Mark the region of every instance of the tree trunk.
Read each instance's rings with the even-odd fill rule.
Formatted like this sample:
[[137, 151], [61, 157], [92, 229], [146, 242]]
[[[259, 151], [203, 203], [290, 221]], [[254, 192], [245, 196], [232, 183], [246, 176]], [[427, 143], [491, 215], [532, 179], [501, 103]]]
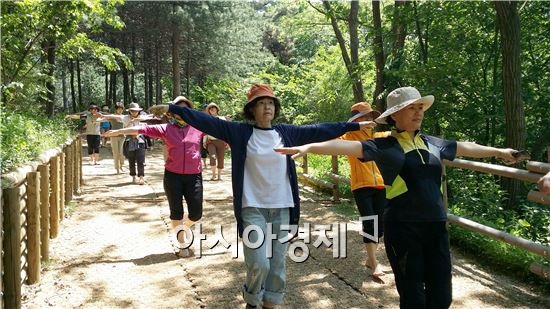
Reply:
[[380, 1], [376, 0], [372, 1], [373, 21], [373, 26], [375, 34], [373, 41], [373, 46], [375, 59], [376, 75], [376, 84], [373, 96], [373, 106], [379, 110], [383, 110], [383, 105], [381, 96], [384, 90], [384, 75], [385, 59], [383, 47], [382, 29], [380, 11]]
[[76, 101], [76, 97], [74, 83], [74, 63], [72, 59], [70, 61], [70, 86], [71, 96], [71, 100], [73, 111], [77, 111]]
[[148, 69], [148, 61], [147, 63], [148, 55], [148, 49], [145, 45], [144, 47], [143, 56], [143, 62], [144, 82], [144, 103], [146, 107], [150, 107], [149, 94], [149, 81], [150, 77]]
[[[120, 64], [122, 69], [121, 69], [123, 80], [123, 100], [124, 104], [126, 104], [130, 103], [130, 87], [129, 82], [128, 69], [126, 66], [126, 64], [121, 61]], [[122, 48], [124, 53], [127, 53], [128, 48], [127, 47], [127, 38], [126, 34], [122, 34]]]
[[[348, 54], [346, 44], [343, 36], [338, 26], [337, 20], [329, 2], [325, 0], [323, 4], [331, 21], [331, 24], [340, 47], [342, 56], [348, 73], [352, 81], [354, 98], [356, 102], [364, 101], [362, 83], [356, 71], [356, 68], [352, 59]], [[350, 40], [351, 45], [356, 44], [355, 46], [350, 46], [352, 54], [358, 51], [353, 48], [358, 48], [358, 41], [353, 38], [357, 36], [357, 17], [359, 6], [358, 1], [352, 1], [349, 18]], [[351, 33], [355, 31], [355, 35]]]
[[47, 116], [51, 118], [54, 114], [55, 96], [54, 72], [55, 70], [55, 50], [56, 44], [55, 40], [50, 40], [46, 42], [47, 46], [46, 50], [47, 56], [47, 64], [48, 62], [47, 72], [48, 78], [46, 82], [47, 95], [46, 106], [46, 112]]
[[404, 52], [405, 40], [407, 32], [409, 1], [395, 1], [394, 6], [392, 24], [391, 37], [392, 41], [391, 43], [392, 49], [390, 54], [388, 67], [389, 71], [385, 72], [384, 80], [386, 89], [391, 90], [402, 86], [401, 78], [398, 72], [403, 62], [403, 56]]
[[80, 60], [78, 59], [76, 60], [77, 70], [77, 78], [78, 96], [78, 101], [79, 107], [81, 107], [83, 106], [82, 101], [82, 90], [81, 77], [80, 64]]
[[363, 88], [362, 82], [359, 70], [359, 55], [358, 51], [359, 47], [358, 29], [358, 24], [359, 0], [353, 0], [350, 4], [349, 24], [350, 42], [350, 51], [352, 67], [352, 73], [351, 78], [353, 82], [353, 89], [354, 97], [356, 102], [360, 102], [364, 101], [364, 97]]
[[191, 65], [191, 51], [189, 47], [191, 44], [190, 39], [190, 35], [191, 34], [187, 33], [187, 44], [186, 48], [187, 53], [186, 70], [186, 91], [185, 95], [190, 98], [190, 93]]
[[134, 69], [132, 69], [130, 79], [130, 93], [131, 101], [133, 102], [137, 102], [137, 98], [135, 96], [135, 71], [136, 61], [135, 42], [135, 37], [133, 33], [132, 35], [132, 45], [131, 49], [132, 57], [132, 64], [134, 65]]
[[116, 103], [117, 101], [117, 72], [115, 71], [113, 72], [111, 72], [111, 78], [110, 76], [111, 82], [111, 98], [110, 100], [111, 104], [109, 105]]
[[149, 104], [153, 105], [154, 90], [153, 83], [154, 80], [153, 75], [153, 69], [151, 65], [149, 68]]
[[[506, 129], [506, 146], [515, 149], [524, 149], [526, 136], [524, 108], [521, 98], [521, 70], [520, 47], [520, 21], [517, 9], [517, 2], [505, 1], [494, 3], [498, 19], [499, 28], [501, 37], [501, 47], [503, 67], [502, 84], [505, 109]], [[506, 206], [510, 209], [517, 207], [517, 196], [521, 188], [520, 181], [508, 179], [506, 188], [509, 196]]]
[[414, 14], [415, 20], [416, 29], [419, 43], [420, 54], [421, 60], [423, 64], [427, 64], [428, 57], [427, 52], [427, 43], [423, 38], [422, 32], [421, 30], [420, 23], [417, 10], [417, 5], [416, 1], [413, 1]]
[[[67, 67], [67, 63], [66, 58], [64, 62], [64, 63], [61, 69], [62, 69], [62, 93], [63, 105], [64, 111], [66, 111], [70, 113], [68, 103], [67, 90], [66, 71]], [[74, 109], [72, 112], [76, 112]]]
[[109, 105], [110, 92], [109, 83], [109, 73], [107, 67], [104, 67], [104, 73], [105, 94], [105, 99], [104, 103], [105, 105]]
[[162, 92], [161, 79], [160, 75], [161, 69], [160, 49], [161, 45], [159, 40], [158, 39], [155, 45], [155, 57], [156, 61], [155, 72], [156, 92], [156, 104], [160, 104], [162, 100]]
[[[177, 21], [172, 24], [172, 79], [173, 81], [172, 98], [174, 98], [181, 94], [180, 89], [180, 28]], [[179, 6], [177, 4], [173, 4], [173, 12], [176, 13]]]

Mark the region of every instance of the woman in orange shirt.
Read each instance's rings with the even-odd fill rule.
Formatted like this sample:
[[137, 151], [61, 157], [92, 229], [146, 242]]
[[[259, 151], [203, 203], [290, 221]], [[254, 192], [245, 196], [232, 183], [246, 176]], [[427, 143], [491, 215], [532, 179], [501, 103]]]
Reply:
[[[352, 156], [348, 156], [351, 173], [351, 187], [354, 198], [361, 217], [363, 237], [367, 254], [366, 266], [372, 270], [372, 277], [378, 277], [386, 275], [377, 260], [376, 255], [379, 239], [383, 236], [382, 216], [386, 202], [384, 182], [379, 170], [374, 161], [362, 162], [356, 157]], [[380, 112], [372, 109], [370, 104], [366, 102], [360, 102], [351, 107], [352, 116], [347, 122], [371, 121], [379, 116]], [[340, 138], [347, 140], [363, 141], [378, 137], [387, 137], [391, 132], [373, 133], [372, 128], [365, 128], [361, 130], [348, 132]], [[374, 218], [365, 218], [368, 216], [377, 216]], [[375, 225], [378, 233], [375, 236]]]

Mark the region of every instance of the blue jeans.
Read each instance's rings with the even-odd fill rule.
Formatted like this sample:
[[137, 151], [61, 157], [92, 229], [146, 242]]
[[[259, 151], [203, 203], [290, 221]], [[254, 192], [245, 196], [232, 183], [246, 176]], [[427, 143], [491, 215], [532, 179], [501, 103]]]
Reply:
[[[285, 263], [288, 246], [288, 242], [282, 243], [277, 239], [287, 238], [288, 231], [281, 231], [281, 225], [289, 225], [289, 208], [272, 209], [264, 208], [247, 207], [242, 209], [243, 226], [245, 230], [249, 226], [255, 226], [262, 230], [264, 235], [264, 240], [260, 246], [254, 249], [249, 247], [244, 243], [244, 239], [248, 236], [248, 240], [253, 244], [258, 241], [258, 232], [253, 230], [249, 233], [243, 233], [243, 248], [247, 272], [246, 281], [242, 289], [245, 302], [251, 305], [258, 305], [263, 301], [275, 304], [283, 304], [284, 298], [284, 291], [286, 284], [286, 274]], [[271, 241], [272, 257], [268, 259], [267, 237], [268, 223], [272, 224], [272, 234], [276, 235], [276, 239]]]

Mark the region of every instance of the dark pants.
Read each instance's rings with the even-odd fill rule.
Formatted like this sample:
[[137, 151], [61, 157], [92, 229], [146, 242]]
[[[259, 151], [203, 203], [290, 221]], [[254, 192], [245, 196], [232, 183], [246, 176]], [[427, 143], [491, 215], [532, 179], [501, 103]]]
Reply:
[[88, 148], [88, 154], [91, 155], [95, 153], [98, 153], [99, 155], [100, 141], [100, 135], [86, 135], [87, 142]]
[[143, 148], [139, 148], [137, 149], [132, 151], [128, 151], [127, 156], [129, 163], [130, 176], [136, 176], [136, 162], [137, 164], [137, 176], [140, 177], [144, 176], [145, 151], [145, 149]]
[[[352, 191], [359, 212], [361, 217], [377, 215], [378, 225], [378, 241], [383, 235], [383, 215], [384, 209], [387, 203], [386, 198], [385, 189], [380, 189], [367, 187], [363, 187]], [[362, 220], [362, 232], [370, 235], [374, 235], [374, 220]], [[363, 236], [363, 243], [376, 243], [373, 240]]]
[[398, 222], [386, 221], [385, 226], [385, 235], [384, 239], [386, 252], [394, 274], [397, 289], [400, 296], [400, 308], [425, 308], [436, 309], [449, 308], [452, 301], [451, 267], [451, 260], [448, 234], [445, 222]]
[[182, 220], [184, 216], [183, 199], [184, 197], [186, 202], [189, 214], [188, 216], [190, 220], [197, 221], [202, 217], [203, 203], [203, 194], [202, 177], [201, 173], [195, 174], [178, 174], [165, 170], [163, 183], [165, 192], [167, 197], [170, 209], [170, 220]]

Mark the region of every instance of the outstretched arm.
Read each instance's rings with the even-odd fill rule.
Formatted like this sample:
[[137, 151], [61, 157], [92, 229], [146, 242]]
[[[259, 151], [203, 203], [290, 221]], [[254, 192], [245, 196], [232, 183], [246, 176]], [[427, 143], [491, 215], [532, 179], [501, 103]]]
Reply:
[[363, 149], [362, 145], [360, 141], [333, 140], [323, 142], [308, 144], [300, 146], [294, 147], [283, 147], [274, 149], [277, 153], [288, 155], [292, 155], [291, 159], [296, 159], [305, 155], [308, 153], [320, 154], [329, 155], [345, 155], [354, 156], [359, 158], [363, 158]]
[[101, 135], [104, 137], [112, 137], [122, 135], [138, 135], [139, 133], [139, 127], [127, 127], [129, 128], [125, 128], [117, 130], [111, 130], [106, 132]]
[[518, 158], [519, 151], [509, 148], [505, 149], [485, 146], [470, 142], [457, 142], [457, 156], [463, 156], [475, 158], [495, 157], [502, 160], [507, 164], [513, 164], [518, 162], [520, 158]]

